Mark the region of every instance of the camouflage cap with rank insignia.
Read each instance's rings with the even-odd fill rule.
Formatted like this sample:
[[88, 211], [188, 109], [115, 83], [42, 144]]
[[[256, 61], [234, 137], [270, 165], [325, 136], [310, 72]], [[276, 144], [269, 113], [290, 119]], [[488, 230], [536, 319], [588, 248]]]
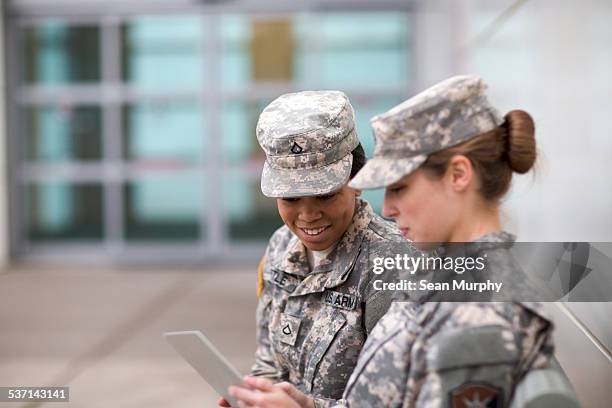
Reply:
[[481, 134], [492, 130], [502, 124], [504, 120], [488, 100], [485, 93], [487, 86], [480, 77], [467, 75], [452, 77], [435, 85], [380, 115], [373, 117], [371, 121], [376, 144], [374, 156], [349, 183], [350, 187], [361, 189], [367, 189], [384, 187], [396, 182], [418, 168], [433, 153], [461, 143]]
[[352, 152], [359, 144], [355, 130], [354, 111], [346, 95], [339, 91], [306, 91], [282, 95], [267, 106], [260, 115], [256, 131], [258, 141], [266, 155], [261, 181], [261, 187], [263, 194], [269, 197], [281, 197], [285, 198], [328, 194], [341, 188], [348, 180], [352, 165]]

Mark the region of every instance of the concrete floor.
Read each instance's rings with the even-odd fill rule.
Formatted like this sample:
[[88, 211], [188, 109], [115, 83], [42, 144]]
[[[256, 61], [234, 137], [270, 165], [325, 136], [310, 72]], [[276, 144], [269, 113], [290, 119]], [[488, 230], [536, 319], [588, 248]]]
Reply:
[[22, 404], [0, 403], [0, 407], [124, 407], [210, 407], [215, 405], [216, 394], [199, 376], [162, 338], [163, 331], [198, 329], [203, 331], [241, 372], [247, 372], [252, 362], [255, 345], [254, 317], [257, 280], [255, 268], [199, 270], [65, 270], [30, 267], [21, 267], [0, 273], [0, 386], [70, 386], [70, 403]]

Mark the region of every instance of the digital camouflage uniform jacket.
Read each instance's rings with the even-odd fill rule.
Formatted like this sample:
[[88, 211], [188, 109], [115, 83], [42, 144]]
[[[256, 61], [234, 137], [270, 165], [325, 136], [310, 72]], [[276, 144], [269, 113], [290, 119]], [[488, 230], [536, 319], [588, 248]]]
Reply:
[[[515, 386], [529, 370], [548, 367], [552, 351], [552, 324], [542, 311], [539, 303], [505, 302], [394, 302], [372, 332], [363, 349], [356, 367], [347, 385], [344, 396], [336, 407], [363, 407], [504, 407], [509, 405]], [[489, 261], [507, 267], [518, 268], [507, 248], [499, 243], [513, 237], [504, 232], [483, 237], [482, 251], [486, 251]]]
[[275, 232], [270, 240], [263, 266], [263, 290], [260, 296], [257, 309], [257, 332], [258, 348], [256, 352], [256, 361], [251, 371], [251, 375], [267, 377], [277, 381], [288, 381], [304, 392], [314, 397], [316, 406], [329, 406], [341, 397], [347, 381], [355, 366], [361, 349], [369, 332], [391, 304], [391, 295], [387, 292], [373, 290], [371, 282], [376, 276], [371, 271], [371, 259], [376, 256], [386, 256], [387, 244], [395, 248], [399, 245], [410, 248], [394, 226], [375, 214], [367, 202], [358, 199], [356, 211], [351, 224], [332, 252], [310, 273], [305, 247], [285, 225]]

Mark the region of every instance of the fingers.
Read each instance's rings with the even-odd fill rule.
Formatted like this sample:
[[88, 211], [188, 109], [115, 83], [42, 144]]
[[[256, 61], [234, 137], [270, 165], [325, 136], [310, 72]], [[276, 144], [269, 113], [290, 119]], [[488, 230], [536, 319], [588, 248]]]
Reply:
[[[244, 377], [244, 386], [235, 386], [229, 387], [228, 392], [239, 401], [239, 407], [250, 408], [300, 408], [309, 402], [309, 398], [304, 395], [292, 385], [288, 383], [274, 384], [270, 379], [255, 377]], [[303, 398], [303, 402], [293, 398], [291, 393]]]
[[238, 401], [238, 408], [260, 408], [246, 403], [242, 401]]
[[294, 385], [290, 383], [285, 381], [286, 382], [277, 383], [276, 386], [280, 388], [295, 400], [299, 400], [303, 395]]
[[314, 407], [314, 400], [310, 397], [302, 392], [296, 387], [292, 384], [288, 382], [275, 383], [275, 387], [278, 387], [296, 402], [303, 408], [308, 407]]
[[286, 381], [282, 381], [284, 382], [276, 383], [277, 388], [278, 387], [279, 387], [286, 392], [289, 392], [295, 388], [292, 384]]
[[259, 405], [262, 401], [262, 395], [259, 391], [251, 390], [237, 386], [231, 386], [228, 390], [229, 394], [241, 402], [244, 406]]
[[274, 383], [268, 379], [259, 377], [246, 376], [244, 379], [245, 384], [251, 388], [265, 392], [273, 390]]

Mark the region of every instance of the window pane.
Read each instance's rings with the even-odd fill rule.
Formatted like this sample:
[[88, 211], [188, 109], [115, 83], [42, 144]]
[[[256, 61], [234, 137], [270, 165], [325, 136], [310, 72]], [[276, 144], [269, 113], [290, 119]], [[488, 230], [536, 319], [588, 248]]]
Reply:
[[126, 158], [145, 162], [149, 164], [178, 165], [178, 166], [191, 165], [203, 162], [205, 155], [204, 115], [201, 106], [194, 102], [173, 102], [171, 103], [140, 103], [124, 107], [123, 113], [124, 125], [124, 150]]
[[220, 60], [222, 84], [227, 88], [234, 88], [248, 85], [251, 78], [251, 66], [250, 49], [251, 33], [250, 20], [247, 16], [233, 15], [221, 16], [220, 30], [221, 44], [221, 53]]
[[252, 18], [248, 16], [234, 15], [226, 15], [221, 17], [220, 31], [221, 43], [221, 76], [223, 86], [227, 88], [237, 88], [250, 85], [251, 82], [272, 82], [277, 81], [290, 82], [293, 77], [294, 44], [293, 37], [293, 24], [291, 18], [281, 17]]
[[188, 88], [199, 87], [203, 85], [205, 63], [204, 58], [203, 46], [204, 32], [201, 17], [191, 17], [180, 16], [176, 17], [144, 17], [133, 20], [124, 26], [122, 32], [123, 58], [123, 79], [131, 85], [149, 88]]
[[73, 160], [98, 160], [102, 158], [101, 147], [101, 112], [99, 107], [89, 106], [74, 106], [67, 105], [58, 107], [54, 106], [30, 107], [23, 109], [23, 131], [25, 132], [26, 156], [28, 160], [51, 162], [57, 162]]
[[267, 239], [278, 228], [283, 224], [278, 213], [275, 199], [266, 197], [261, 194], [259, 176], [255, 179], [249, 177], [249, 173], [240, 171], [231, 171], [224, 178], [223, 206], [229, 226], [229, 238], [234, 241], [245, 240]]
[[55, 22], [48, 22], [36, 27], [24, 28], [24, 65], [25, 82], [29, 84], [46, 85], [56, 85], [74, 82], [92, 82], [100, 80], [100, 35], [99, 28], [94, 26], [69, 26], [63, 23]]
[[366, 13], [330, 13], [310, 15], [296, 15], [292, 17], [264, 17], [253, 18], [241, 15], [226, 15], [221, 17], [220, 31], [221, 43], [221, 73], [223, 86], [231, 88], [248, 86], [253, 82], [268, 82], [272, 81], [297, 82], [301, 87], [316, 88], [321, 87], [371, 89], [406, 89], [410, 76], [410, 42], [411, 28], [409, 16], [405, 13], [372, 12]]
[[31, 240], [64, 240], [87, 239], [101, 239], [103, 235], [103, 209], [102, 186], [95, 184], [70, 184], [66, 182], [50, 182], [30, 185], [26, 187], [26, 212], [28, 216], [28, 235]]
[[[408, 43], [410, 26], [408, 16], [402, 13], [380, 13], [333, 13], [316, 15], [316, 22], [309, 18], [302, 18], [297, 21], [296, 32], [298, 48], [296, 55], [296, 80], [308, 86], [327, 86], [335, 88], [348, 88], [371, 89], [376, 88], [395, 89], [405, 87], [410, 77]], [[311, 74], [312, 69], [319, 71], [316, 75]]]
[[198, 172], [186, 172], [167, 174], [152, 174], [137, 180], [127, 183], [124, 187], [124, 206], [126, 238], [132, 240], [196, 240], [200, 235], [200, 214], [206, 201], [203, 199], [204, 189], [202, 177]]
[[221, 137], [221, 143], [224, 160], [230, 164], [245, 164], [249, 166], [261, 167], [265, 158], [265, 154], [258, 144], [255, 132], [256, 125], [259, 115], [267, 104], [263, 102], [233, 102], [224, 104], [221, 119], [221, 124], [222, 128]]

